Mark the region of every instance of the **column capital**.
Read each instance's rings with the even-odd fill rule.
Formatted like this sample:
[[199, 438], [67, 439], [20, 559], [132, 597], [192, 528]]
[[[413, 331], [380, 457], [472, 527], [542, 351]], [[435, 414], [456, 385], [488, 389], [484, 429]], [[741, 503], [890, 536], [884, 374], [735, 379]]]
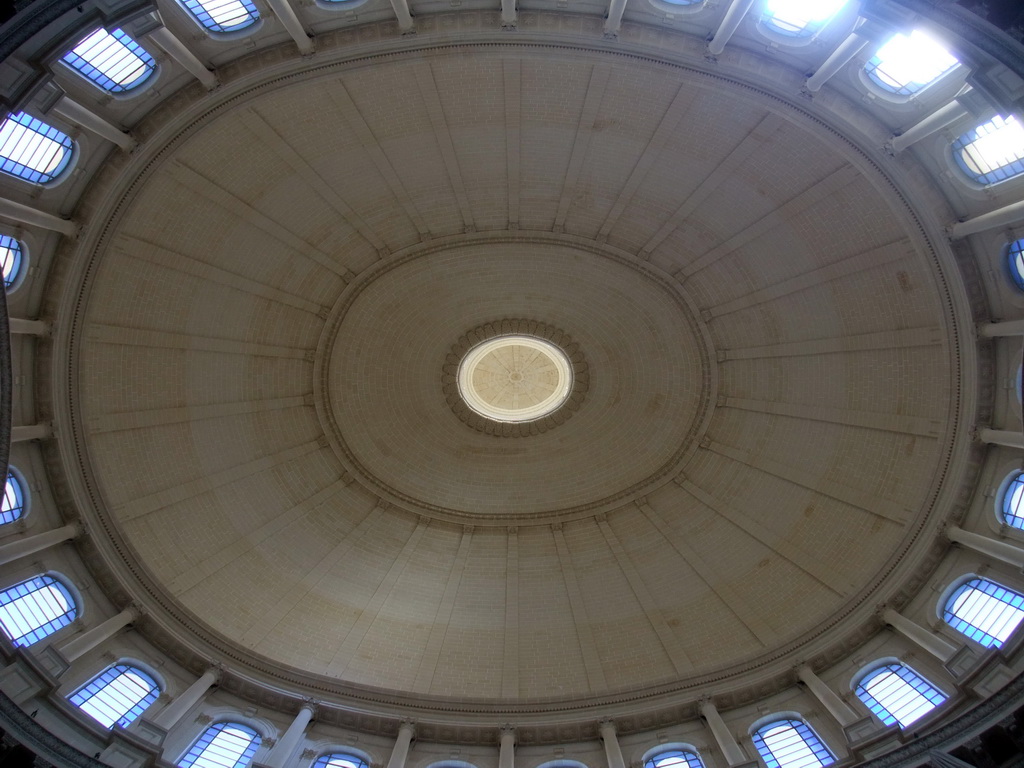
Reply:
[[415, 722], [410, 719], [404, 719], [399, 724], [399, 734], [406, 733], [408, 734], [410, 738], [415, 737]]
[[599, 729], [603, 738], [607, 734], [614, 736], [616, 736], [616, 726], [614, 720], [611, 718], [606, 718], [599, 721]]

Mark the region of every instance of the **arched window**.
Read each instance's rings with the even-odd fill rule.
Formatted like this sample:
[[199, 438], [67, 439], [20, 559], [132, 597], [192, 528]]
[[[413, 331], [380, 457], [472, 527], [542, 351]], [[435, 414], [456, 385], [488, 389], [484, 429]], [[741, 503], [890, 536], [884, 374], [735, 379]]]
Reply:
[[998, 116], [960, 136], [953, 144], [953, 156], [964, 173], [972, 180], [982, 184], [993, 184], [1010, 179], [1024, 172], [1024, 126], [1012, 115], [1005, 118]]
[[17, 520], [22, 516], [24, 509], [24, 497], [22, 488], [20, 483], [13, 473], [9, 471], [6, 480], [4, 496], [0, 513], [0, 524], [4, 524], [11, 523]]
[[20, 242], [14, 238], [6, 235], [0, 235], [0, 259], [2, 263], [3, 282], [6, 290], [12, 286], [20, 274], [24, 251]]
[[798, 38], [814, 36], [845, 4], [847, 0], [766, 0], [762, 17], [762, 22], [769, 30], [788, 36]]
[[153, 703], [160, 695], [160, 687], [152, 677], [138, 668], [125, 664], [117, 664], [106, 669], [72, 694], [68, 700], [108, 728], [118, 725], [125, 728]]
[[786, 718], [772, 721], [760, 727], [752, 736], [756, 748], [768, 768], [812, 768], [829, 765], [835, 762], [835, 758], [808, 725], [801, 720]]
[[72, 143], [70, 138], [58, 130], [23, 112], [7, 116], [0, 126], [0, 171], [24, 180], [36, 183], [44, 183], [54, 180], [67, 167], [72, 155]]
[[1024, 618], [1024, 596], [987, 579], [972, 578], [955, 589], [944, 604], [943, 618], [950, 626], [986, 647], [1000, 647]]
[[1010, 276], [1014, 283], [1020, 290], [1024, 291], [1024, 239], [1018, 239], [1008, 244], [1006, 253], [1007, 259], [1007, 266], [1009, 270]]
[[207, 728], [177, 765], [181, 768], [243, 768], [251, 761], [260, 744], [261, 738], [257, 732], [246, 725], [230, 722], [221, 722]]
[[940, 45], [921, 31], [915, 30], [908, 35], [897, 34], [881, 47], [864, 68], [872, 82], [884, 90], [895, 94], [908, 96], [918, 92], [960, 63]]
[[255, 23], [260, 17], [259, 13], [251, 0], [180, 0], [184, 6], [201, 26], [212, 32], [229, 32], [238, 31]]
[[29, 646], [71, 623], [77, 615], [77, 607], [74, 599], [66, 586], [49, 574], [43, 574], [19, 583], [0, 593], [0, 626], [11, 641], [17, 646]]
[[156, 65], [152, 56], [134, 40], [120, 29], [110, 31], [100, 28], [91, 33], [62, 57], [63, 61], [102, 89], [111, 93], [120, 93], [139, 86], [154, 72]]
[[697, 752], [684, 749], [669, 749], [651, 756], [644, 763], [644, 768], [705, 768], [703, 763]]
[[367, 768], [367, 762], [363, 759], [355, 755], [344, 753], [333, 753], [320, 756], [313, 764], [313, 768]]
[[874, 669], [862, 677], [856, 688], [856, 694], [885, 725], [899, 724], [900, 728], [905, 728], [946, 700], [946, 696], [908, 667], [900, 663], [891, 663]]
[[1024, 529], [1024, 473], [1018, 472], [1012, 475], [1002, 496], [1000, 507], [1002, 521], [1007, 525], [1020, 529]]

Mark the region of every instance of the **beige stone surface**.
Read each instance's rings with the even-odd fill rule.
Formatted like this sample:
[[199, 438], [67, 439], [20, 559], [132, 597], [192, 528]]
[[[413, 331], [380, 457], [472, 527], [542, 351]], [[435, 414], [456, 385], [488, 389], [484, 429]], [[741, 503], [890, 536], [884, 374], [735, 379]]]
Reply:
[[[734, 85], [624, 57], [564, 52], [544, 58], [483, 49], [387, 58], [245, 95], [167, 149], [137, 185], [92, 278], [79, 360], [79, 400], [92, 470], [112, 518], [148, 573], [195, 624], [275, 664], [378, 689], [471, 699], [569, 698], [651, 686], [748, 664], [817, 633], [876, 585], [929, 507], [948, 447], [952, 368], [941, 285], [925, 244], [885, 179], [850, 145], [779, 102]], [[509, 316], [561, 327], [586, 352], [591, 388], [573, 419], [545, 434], [508, 439], [474, 431], [452, 414], [441, 389], [441, 366], [461, 333]], [[747, 162], [729, 164], [738, 146], [759, 145]], [[517, 94], [504, 92], [507, 67], [519, 71]]]

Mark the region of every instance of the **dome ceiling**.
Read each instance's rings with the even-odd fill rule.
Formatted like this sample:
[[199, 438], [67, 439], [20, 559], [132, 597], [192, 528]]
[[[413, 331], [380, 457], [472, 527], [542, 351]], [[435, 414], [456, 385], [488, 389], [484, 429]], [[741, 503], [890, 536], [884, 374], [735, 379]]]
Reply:
[[[921, 534], [952, 449], [958, 394], [941, 273], [912, 213], [891, 184], [855, 146], [784, 103], [718, 77], [617, 55], [494, 46], [396, 56], [274, 81], [186, 113], [188, 128], [130, 162], [122, 203], [108, 202], [109, 225], [97, 242], [72, 345], [78, 373], [73, 406], [82, 470], [104, 524], [138, 566], [136, 590], [235, 653], [319, 679], [429, 697], [507, 701], [577, 699], [739, 673], [799, 651], [823, 633], [839, 638], [867, 616], [899, 559], [929, 546]], [[567, 417], [539, 434], [492, 435], [461, 419], [446, 398], [446, 363], [474, 329], [513, 318], [565, 336], [585, 358], [589, 384]]]

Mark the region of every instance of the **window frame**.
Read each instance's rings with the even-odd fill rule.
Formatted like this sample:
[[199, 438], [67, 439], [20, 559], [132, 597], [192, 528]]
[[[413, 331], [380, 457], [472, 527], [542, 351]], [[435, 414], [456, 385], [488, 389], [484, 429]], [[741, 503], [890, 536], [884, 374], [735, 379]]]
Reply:
[[[1003, 247], [1003, 262], [1008, 272], [1011, 282], [1020, 292], [1024, 293], [1024, 238], [1020, 238], [1007, 242]], [[1017, 267], [1018, 256], [1020, 261], [1020, 268]]]
[[27, 261], [27, 249], [24, 242], [15, 236], [0, 232], [0, 248], [7, 249], [8, 253], [14, 254], [10, 277], [5, 276], [3, 280], [5, 292], [9, 294], [16, 290], [22, 283], [26, 272], [25, 265]]
[[[203, 3], [209, 0], [177, 0], [177, 4], [189, 18], [211, 37], [222, 39], [247, 36], [257, 30], [262, 24], [263, 16], [255, 4], [254, 0], [238, 0], [246, 14], [248, 20], [243, 23], [235, 24], [226, 28], [220, 23], [213, 20], [213, 16]], [[203, 20], [204, 16], [211, 20], [209, 24]]]
[[[998, 648], [1005, 644], [1020, 628], [1024, 621], [1024, 594], [1002, 584], [974, 574], [970, 574], [950, 584], [936, 605], [938, 617], [955, 632], [987, 648]], [[977, 589], [976, 584], [990, 585], [995, 592], [1002, 591], [1014, 596], [1009, 602], [989, 592], [979, 590], [1016, 609], [1021, 613], [1021, 617], [1010, 631], [1006, 639], [1001, 641], [987, 630], [958, 617], [950, 610], [950, 606], [967, 590], [973, 588]], [[950, 620], [951, 615], [957, 623]], [[962, 626], [970, 628], [965, 630]]]
[[998, 115], [962, 133], [950, 143], [949, 148], [954, 166], [957, 170], [963, 182], [978, 189], [984, 189], [998, 185], [1002, 185], [1015, 180], [1019, 181], [1024, 179], [1024, 145], [1020, 154], [1012, 161], [984, 173], [977, 173], [968, 166], [964, 158], [967, 148], [978, 141], [979, 137], [978, 131], [992, 123], [995, 119], [1006, 120], [1012, 119], [1024, 127], [1024, 120], [1020, 121], [1012, 114], [1007, 118]]
[[879, 69], [878, 65], [872, 66], [880, 50], [891, 42], [896, 35], [904, 35], [908, 37], [919, 30], [911, 30], [907, 32], [898, 30], [875, 50], [859, 70], [859, 74], [862, 80], [870, 90], [884, 100], [897, 104], [904, 104], [909, 101], [920, 98], [928, 91], [940, 86], [945, 81], [952, 77], [965, 65], [953, 56], [955, 63], [931, 80], [912, 90], [908, 90], [907, 84], [895, 89], [880, 80], [874, 73]]
[[767, 8], [768, 0], [761, 0], [758, 12], [757, 25], [758, 30], [767, 37], [782, 45], [799, 46], [808, 44], [818, 36], [822, 31], [836, 20], [850, 5], [853, 0], [846, 0], [839, 5], [835, 12], [821, 22], [810, 22], [797, 31], [790, 31], [775, 21], [774, 13]]
[[[876, 660], [859, 673], [851, 687], [859, 700], [886, 726], [896, 725], [904, 729], [926, 716], [948, 700], [948, 696], [929, 680], [908, 665], [896, 659]], [[893, 702], [883, 702], [867, 688], [868, 684], [884, 674], [895, 674], [904, 684], [931, 704], [930, 709], [903, 723], [890, 708]], [[903, 696], [906, 688], [902, 688], [898, 695]]]
[[[238, 720], [225, 718], [209, 724], [191, 744], [182, 756], [174, 764], [179, 768], [192, 768], [197, 765], [201, 768], [247, 768], [251, 763], [262, 745], [264, 737], [262, 733], [254, 727]], [[219, 763], [211, 766], [207, 763], [199, 763], [200, 759], [214, 742], [219, 734], [224, 732], [229, 727], [234, 727], [251, 735], [249, 742], [240, 754], [229, 767]], [[198, 749], [194, 756], [192, 752]]]
[[[43, 121], [24, 111], [7, 114], [0, 123], [0, 130], [10, 119], [27, 131], [33, 132], [63, 149], [62, 157], [51, 170], [45, 171], [38, 170], [20, 161], [28, 158], [15, 159], [14, 155], [0, 155], [0, 173], [10, 178], [45, 187], [58, 185], [67, 177], [77, 153], [77, 144], [71, 137], [58, 128]], [[23, 140], [19, 139], [15, 144], [15, 148]]]
[[338, 749], [331, 748], [316, 756], [310, 765], [310, 768], [330, 768], [332, 758], [343, 758], [348, 760], [354, 764], [356, 768], [369, 768], [370, 762], [367, 757], [347, 749], [340, 748]]
[[[0, 591], [0, 629], [12, 644], [17, 647], [28, 647], [56, 633], [76, 620], [81, 614], [81, 602], [68, 583], [58, 574], [46, 572], [18, 582]], [[11, 636], [3, 619], [4, 607], [30, 595], [38, 593], [50, 587], [55, 588], [69, 605], [69, 609], [59, 614], [55, 614], [42, 624], [38, 624], [31, 630], [20, 635], [16, 638]], [[22, 587], [26, 590], [11, 599], [6, 599], [10, 593]]]
[[[994, 508], [997, 520], [1000, 525], [1019, 531], [1024, 532], [1024, 470], [1016, 469], [1008, 474], [1000, 485], [996, 496]], [[1007, 511], [1007, 504], [1015, 489], [1020, 487], [1021, 493], [1017, 508], [1012, 512]], [[1016, 522], [1009, 520], [1009, 516], [1017, 518]]]
[[[121, 97], [137, 95], [138, 89], [152, 82], [158, 71], [157, 62], [151, 53], [137, 41], [118, 27], [110, 30], [103, 27], [98, 27], [82, 38], [59, 59], [62, 64], [95, 87], [106, 93]], [[103, 32], [116, 43], [108, 43], [102, 54], [108, 56], [113, 45], [119, 45], [125, 52], [121, 56], [130, 55], [135, 56], [143, 65], [143, 73], [125, 84], [116, 81], [93, 60], [83, 56], [75, 50], [99, 32]]]
[[[818, 768], [824, 768], [837, 762], [838, 758], [803, 717], [796, 713], [777, 713], [759, 720], [751, 727], [750, 736], [760, 759], [767, 768], [790, 768], [790, 764], [783, 763], [766, 743], [764, 737], [766, 731], [782, 725], [788, 726], [796, 733], [807, 748], [816, 758]], [[828, 758], [827, 762], [821, 759], [822, 754]], [[799, 766], [796, 768], [809, 768], [806, 766]]]
[[[115, 726], [126, 728], [155, 702], [163, 692], [164, 687], [153, 674], [130, 661], [122, 660], [115, 664], [109, 665], [77, 688], [67, 696], [68, 701], [85, 713], [109, 729]], [[116, 683], [119, 678], [132, 673], [150, 685], [149, 690], [128, 709], [123, 712], [108, 726], [94, 714], [85, 709], [83, 705], [99, 697]], [[80, 702], [74, 699], [84, 693], [88, 694]], [[104, 681], [105, 676], [111, 678]]]
[[[16, 508], [13, 504], [10, 511], [4, 510], [0, 511], [0, 526], [7, 526], [12, 525], [25, 518], [27, 514], [29, 497], [26, 491], [24, 478], [20, 474], [13, 466], [9, 465], [7, 478], [5, 482], [4, 505], [8, 502], [8, 487], [13, 490], [17, 504]], [[4, 519], [11, 514], [10, 520]]]
[[660, 745], [643, 756], [643, 768], [661, 768], [659, 760], [663, 761], [678, 756], [682, 757], [680, 761], [672, 763], [673, 768], [705, 768], [704, 760], [695, 746], [688, 744], [670, 744]]

